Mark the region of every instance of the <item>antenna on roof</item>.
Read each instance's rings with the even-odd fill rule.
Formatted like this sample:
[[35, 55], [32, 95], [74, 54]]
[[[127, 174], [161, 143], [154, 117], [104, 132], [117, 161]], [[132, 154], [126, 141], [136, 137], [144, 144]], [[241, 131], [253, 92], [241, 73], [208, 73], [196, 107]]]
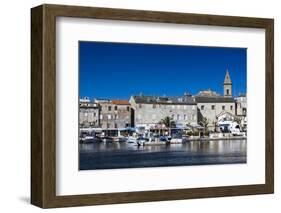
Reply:
[[185, 91], [184, 94], [184, 96], [191, 96], [189, 92], [187, 91]]

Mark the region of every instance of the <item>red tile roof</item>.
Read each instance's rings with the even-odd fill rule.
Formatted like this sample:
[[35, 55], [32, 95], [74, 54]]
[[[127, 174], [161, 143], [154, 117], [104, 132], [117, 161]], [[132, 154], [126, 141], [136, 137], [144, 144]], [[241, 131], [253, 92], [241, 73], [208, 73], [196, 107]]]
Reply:
[[120, 105], [129, 105], [130, 104], [128, 100], [113, 100], [111, 101], [113, 104]]

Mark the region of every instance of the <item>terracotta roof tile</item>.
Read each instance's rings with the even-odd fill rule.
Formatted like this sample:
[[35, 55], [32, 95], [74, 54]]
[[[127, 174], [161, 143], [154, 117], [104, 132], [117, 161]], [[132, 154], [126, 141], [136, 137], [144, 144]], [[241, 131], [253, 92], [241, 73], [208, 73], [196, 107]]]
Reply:
[[130, 105], [129, 101], [127, 100], [112, 100], [112, 102], [111, 100], [112, 104], [121, 105]]

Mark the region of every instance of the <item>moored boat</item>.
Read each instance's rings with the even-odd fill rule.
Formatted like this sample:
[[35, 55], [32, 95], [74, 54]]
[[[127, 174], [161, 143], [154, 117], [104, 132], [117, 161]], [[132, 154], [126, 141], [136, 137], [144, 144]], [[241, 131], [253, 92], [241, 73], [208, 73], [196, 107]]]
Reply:
[[83, 137], [80, 137], [80, 142], [83, 143], [89, 143], [100, 142], [102, 141], [98, 138], [94, 136], [88, 135], [87, 135]]
[[137, 137], [131, 136], [129, 136], [127, 140], [127, 143], [136, 143], [137, 141]]

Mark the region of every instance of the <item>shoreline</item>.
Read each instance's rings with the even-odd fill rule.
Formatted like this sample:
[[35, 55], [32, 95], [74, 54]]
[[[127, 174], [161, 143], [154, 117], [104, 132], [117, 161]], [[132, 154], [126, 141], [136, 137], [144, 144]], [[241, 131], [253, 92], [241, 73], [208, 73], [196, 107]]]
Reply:
[[[191, 142], [196, 141], [205, 142], [209, 141], [232, 140], [247, 140], [247, 137], [245, 136], [227, 136], [225, 137], [216, 137], [212, 138], [208, 137], [203, 137], [187, 138], [183, 140], [185, 141], [166, 141], [148, 142], [140, 143], [140, 145], [152, 145], [150, 146], [161, 145], [178, 144], [182, 144]], [[93, 141], [83, 142], [79, 141], [80, 144], [95, 143], [104, 143], [102, 142], [111, 143], [127, 143], [129, 142], [121, 141], [117, 141], [111, 140], [109, 141]]]
[[144, 144], [145, 146], [149, 145], [152, 146], [161, 145], [178, 144], [182, 144], [191, 142], [195, 141], [204, 142], [212, 141], [229, 140], [245, 140], [248, 138], [245, 136], [231, 136], [233, 137], [217, 138], [191, 138], [187, 139], [183, 142], [170, 142], [172, 141], [168, 142], [145, 142]]
[[245, 136], [229, 136], [227, 137], [216, 137], [212, 138], [208, 137], [196, 138], [189, 138], [185, 140], [189, 141], [205, 141], [220, 140], [245, 140], [248, 138]]

